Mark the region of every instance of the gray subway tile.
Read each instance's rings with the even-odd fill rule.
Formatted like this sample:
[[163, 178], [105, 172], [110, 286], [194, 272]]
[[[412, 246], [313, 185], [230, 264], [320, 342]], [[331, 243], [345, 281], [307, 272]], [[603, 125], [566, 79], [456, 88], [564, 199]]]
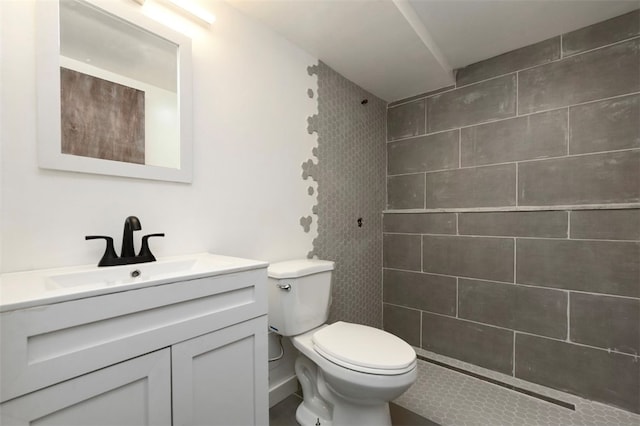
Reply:
[[621, 43], [519, 72], [518, 89], [519, 113], [528, 113], [571, 105], [584, 102], [640, 91], [640, 38], [626, 42]]
[[423, 271], [448, 275], [475, 278], [479, 278], [500, 281], [512, 282], [514, 277], [514, 243], [512, 238], [438, 236], [423, 236]]
[[587, 239], [629, 240], [640, 240], [640, 209], [623, 209], [619, 210], [593, 210], [571, 211], [571, 223], [570, 238]]
[[420, 329], [421, 315], [420, 311], [391, 305], [385, 303], [383, 306], [383, 329], [401, 338], [411, 345], [418, 347], [420, 346]]
[[433, 132], [515, 116], [516, 110], [516, 75], [507, 75], [433, 96], [427, 99], [428, 132]]
[[385, 213], [383, 219], [383, 226], [384, 232], [407, 233], [411, 233], [448, 234], [456, 234], [456, 220], [455, 213]]
[[387, 140], [391, 141], [393, 140], [417, 136], [426, 133], [425, 102], [424, 98], [415, 101], [388, 108], [387, 113]]
[[422, 312], [422, 348], [434, 352], [455, 358], [510, 375], [512, 371], [513, 335], [511, 331], [484, 325], [449, 317]]
[[575, 293], [570, 294], [570, 322], [571, 326], [570, 335], [571, 341], [584, 344], [636, 355], [640, 354], [640, 300], [636, 299], [595, 295]]
[[389, 209], [399, 209], [424, 208], [425, 190], [425, 174], [411, 174], [409, 175], [388, 176], [387, 181], [387, 204]]
[[426, 208], [494, 207], [511, 206], [516, 205], [516, 164], [506, 164], [505, 165], [487, 166], [428, 173], [426, 179]]
[[632, 203], [640, 201], [640, 150], [617, 152], [569, 157], [520, 163], [518, 173], [518, 204], [524, 206], [572, 205], [612, 203]]
[[414, 270], [419, 271], [421, 268], [421, 236], [416, 235], [383, 234], [383, 267], [407, 270]]
[[458, 292], [459, 307], [458, 317], [466, 319], [545, 336], [563, 339], [567, 338], [567, 294], [563, 291], [521, 286], [510, 284], [464, 279], [460, 279]]
[[457, 168], [459, 161], [459, 133], [457, 129], [452, 131], [387, 143], [387, 164], [388, 174], [402, 174], [445, 169]]
[[570, 153], [574, 154], [634, 148], [640, 148], [640, 95], [632, 95], [576, 106], [570, 108], [571, 138], [569, 145]]
[[456, 77], [457, 84], [460, 86], [516, 71], [549, 62], [560, 58], [560, 38], [559, 36], [521, 48], [478, 62], [461, 69], [457, 70]]
[[418, 100], [446, 91], [450, 90], [455, 88], [455, 84], [437, 89], [427, 92], [416, 95], [406, 98], [391, 102], [388, 105], [389, 108], [416, 100]]
[[460, 213], [458, 221], [459, 235], [482, 235], [497, 236], [567, 238], [568, 213], [563, 211], [533, 211], [531, 212], [492, 212]]
[[633, 412], [640, 413], [640, 363], [632, 356], [610, 353], [606, 351], [545, 338], [517, 333], [515, 344], [515, 376], [522, 379], [579, 395], [586, 398], [617, 406]]
[[562, 109], [505, 120], [461, 129], [461, 158], [462, 166], [469, 166], [508, 162], [522, 160], [561, 156], [566, 154], [568, 134], [567, 123], [567, 109]]
[[519, 239], [516, 245], [517, 282], [523, 284], [625, 296], [640, 297], [640, 243], [630, 242]]
[[627, 39], [636, 36], [640, 34], [640, 10], [636, 10], [626, 14], [601, 22], [580, 29], [563, 35], [562, 46], [563, 56], [567, 56]]
[[456, 315], [456, 279], [452, 277], [412, 272], [400, 271], [385, 269], [383, 274], [384, 282], [383, 302], [449, 315]]

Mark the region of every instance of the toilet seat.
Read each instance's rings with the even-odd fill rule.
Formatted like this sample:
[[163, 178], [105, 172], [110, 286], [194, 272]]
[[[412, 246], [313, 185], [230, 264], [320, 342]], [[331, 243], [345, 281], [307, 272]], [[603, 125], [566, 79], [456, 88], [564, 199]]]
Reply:
[[401, 339], [385, 331], [362, 325], [343, 322], [336, 322], [317, 331], [312, 335], [313, 348], [319, 355], [336, 364], [349, 369], [360, 372], [379, 375], [399, 375], [410, 371], [416, 367], [416, 357], [414, 349]]

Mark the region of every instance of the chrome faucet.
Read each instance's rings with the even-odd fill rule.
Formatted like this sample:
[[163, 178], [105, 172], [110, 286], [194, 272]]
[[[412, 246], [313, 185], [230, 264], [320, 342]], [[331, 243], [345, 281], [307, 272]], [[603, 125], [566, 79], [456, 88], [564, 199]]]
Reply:
[[141, 225], [139, 219], [134, 216], [130, 216], [125, 219], [123, 234], [121, 253], [119, 258], [115, 251], [112, 237], [106, 236], [99, 236], [93, 235], [84, 237], [86, 240], [99, 239], [106, 239], [106, 249], [102, 257], [97, 266], [113, 266], [139, 263], [152, 262], [156, 260], [149, 248], [148, 239], [152, 237], [164, 237], [164, 233], [151, 234], [143, 236], [140, 251], [136, 256], [133, 241], [133, 232], [141, 229]]

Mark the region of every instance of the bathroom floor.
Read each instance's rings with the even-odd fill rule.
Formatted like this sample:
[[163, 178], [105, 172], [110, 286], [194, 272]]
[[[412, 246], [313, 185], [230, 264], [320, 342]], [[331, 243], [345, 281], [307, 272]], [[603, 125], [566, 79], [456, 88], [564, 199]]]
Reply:
[[539, 394], [543, 398], [553, 399], [568, 405], [575, 405], [575, 410], [532, 396], [422, 360], [418, 360], [418, 378], [415, 384], [398, 399], [395, 403], [443, 426], [576, 426], [640, 426], [640, 416], [629, 412], [532, 383], [416, 348], [418, 355], [453, 367], [462, 369], [511, 386], [519, 388], [524, 392]]
[[[295, 418], [295, 413], [298, 406], [302, 400], [299, 395], [293, 394], [271, 408], [269, 413], [270, 421], [270, 426], [297, 426], [298, 424]], [[391, 403], [390, 408], [393, 426], [438, 426], [437, 424], [414, 413], [398, 405]]]
[[[490, 380], [502, 382], [502, 386], [422, 360], [418, 360], [418, 377], [416, 383], [390, 406], [393, 425], [412, 426], [574, 426], [640, 426], [640, 416], [632, 413], [518, 379], [509, 376], [416, 348], [419, 356], [482, 376]], [[296, 426], [295, 411], [301, 400], [300, 396], [293, 394], [270, 409], [270, 426]], [[509, 389], [503, 386], [518, 387], [521, 391]], [[522, 392], [535, 393], [537, 397]], [[575, 409], [565, 408], [573, 405]]]

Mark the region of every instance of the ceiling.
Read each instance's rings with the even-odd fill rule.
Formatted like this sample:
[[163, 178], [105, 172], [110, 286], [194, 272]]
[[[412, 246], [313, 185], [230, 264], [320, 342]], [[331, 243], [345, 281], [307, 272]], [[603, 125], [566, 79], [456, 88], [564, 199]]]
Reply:
[[453, 84], [453, 70], [564, 33], [629, 12], [640, 7], [640, 1], [610, 0], [226, 0], [245, 14], [262, 22], [360, 86], [386, 101], [392, 101], [444, 87]]

